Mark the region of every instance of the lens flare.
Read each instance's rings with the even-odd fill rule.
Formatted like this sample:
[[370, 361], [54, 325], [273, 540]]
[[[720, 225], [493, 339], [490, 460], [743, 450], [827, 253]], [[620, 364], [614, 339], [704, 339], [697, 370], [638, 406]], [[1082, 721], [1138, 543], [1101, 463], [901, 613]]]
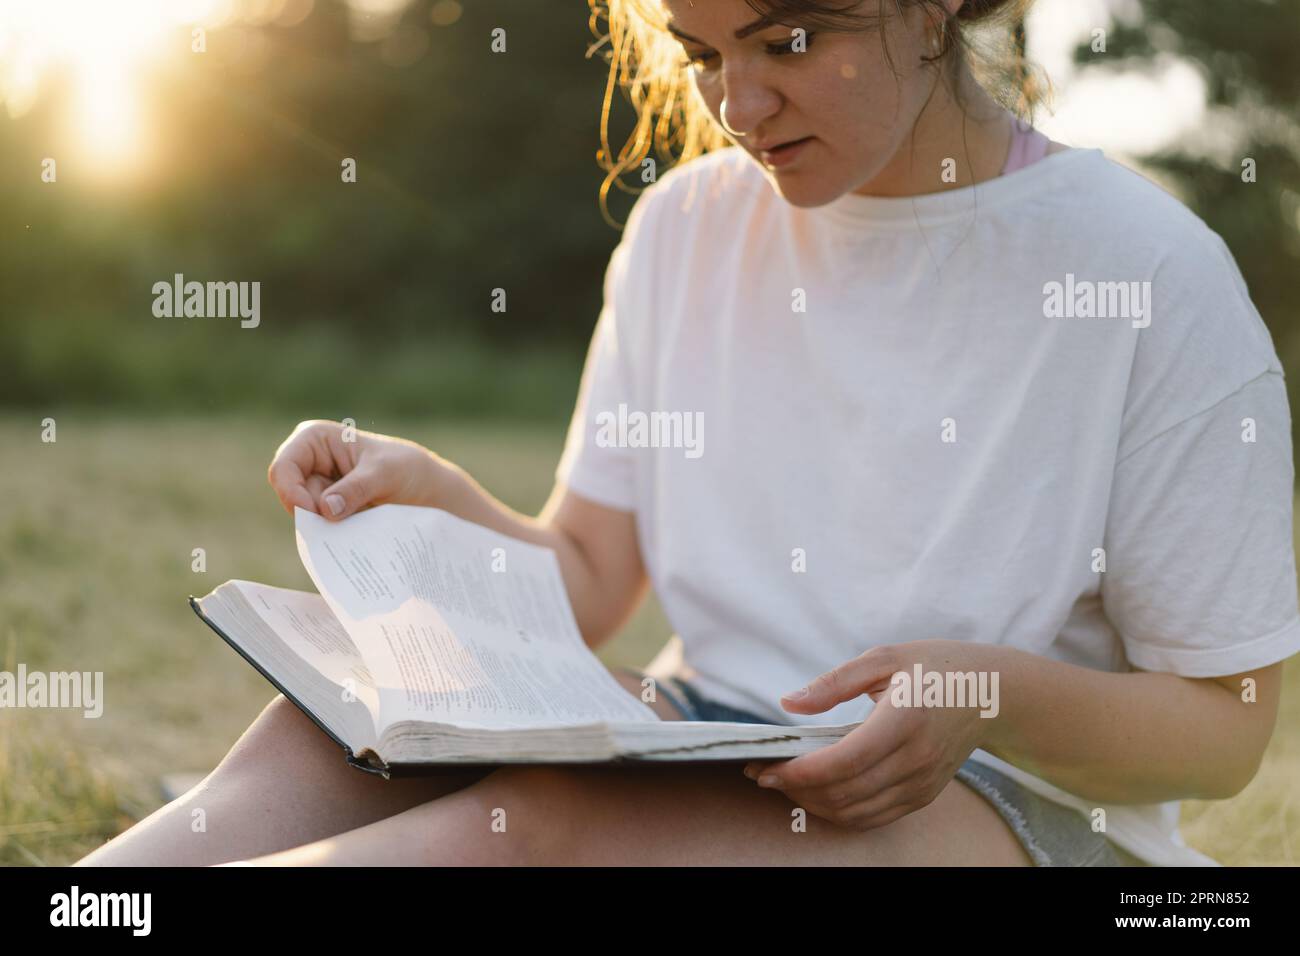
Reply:
[[72, 83], [68, 117], [75, 146], [88, 169], [118, 172], [139, 163], [147, 152], [148, 137], [145, 90], [151, 69], [164, 59], [189, 55], [188, 31], [181, 28], [218, 25], [228, 5], [220, 0], [121, 0], [111, 3], [100, 0], [0, 0], [0, 99], [10, 117], [20, 117], [36, 104], [43, 83], [55, 74], [67, 76]]

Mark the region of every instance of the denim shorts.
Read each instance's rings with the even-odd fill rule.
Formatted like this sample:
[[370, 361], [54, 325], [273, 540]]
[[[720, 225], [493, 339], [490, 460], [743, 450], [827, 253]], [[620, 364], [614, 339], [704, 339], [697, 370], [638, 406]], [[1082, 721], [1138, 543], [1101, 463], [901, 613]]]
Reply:
[[[1036, 794], [1000, 772], [973, 759], [967, 759], [954, 776], [989, 802], [1007, 824], [1036, 866], [1147, 866], [1143, 862], [1112, 842], [1103, 834], [1094, 832], [1085, 815]], [[769, 724], [770, 720], [750, 712], [706, 699], [690, 682], [678, 677], [656, 679], [656, 688], [682, 715], [684, 720], [737, 722]], [[644, 672], [633, 668], [618, 668], [644, 679]]]

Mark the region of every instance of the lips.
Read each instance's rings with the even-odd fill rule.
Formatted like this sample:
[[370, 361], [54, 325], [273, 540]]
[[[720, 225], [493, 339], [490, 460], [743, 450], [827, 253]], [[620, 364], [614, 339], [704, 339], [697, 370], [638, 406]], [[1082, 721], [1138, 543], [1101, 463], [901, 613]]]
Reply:
[[760, 148], [758, 155], [761, 162], [766, 166], [773, 169], [784, 167], [794, 162], [814, 138], [810, 136], [799, 139], [787, 141], [771, 148]]
[[763, 152], [773, 152], [778, 149], [812, 138], [811, 136], [806, 136], [801, 138], [780, 142], [773, 145], [763, 145], [755, 144], [758, 149]]

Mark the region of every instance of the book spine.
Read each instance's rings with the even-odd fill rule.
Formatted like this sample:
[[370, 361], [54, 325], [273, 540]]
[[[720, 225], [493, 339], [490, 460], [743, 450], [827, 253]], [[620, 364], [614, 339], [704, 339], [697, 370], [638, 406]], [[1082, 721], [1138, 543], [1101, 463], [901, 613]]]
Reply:
[[[357, 769], [389, 779], [392, 775], [387, 765], [377, 766], [370, 760], [378, 760], [377, 756], [366, 760], [356, 755], [344, 745], [346, 763]], [[364, 754], [371, 754], [374, 752], [366, 750]]]
[[343, 750], [347, 762], [351, 765], [386, 776], [386, 772], [364, 764], [356, 758], [348, 744], [335, 735], [321, 720], [292, 693], [280, 683], [235, 641], [211, 620], [203, 611], [197, 599], [192, 594], [189, 598], [189, 604], [196, 615], [214, 632], [256, 670], [282, 694], [297, 707], [331, 739]]

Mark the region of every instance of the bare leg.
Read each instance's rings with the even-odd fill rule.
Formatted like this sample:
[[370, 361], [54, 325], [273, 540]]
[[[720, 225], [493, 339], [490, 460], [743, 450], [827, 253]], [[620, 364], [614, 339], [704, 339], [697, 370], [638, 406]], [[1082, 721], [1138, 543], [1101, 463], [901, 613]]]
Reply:
[[480, 864], [593, 865], [1030, 865], [1030, 860], [1006, 824], [984, 799], [955, 779], [930, 806], [868, 832], [839, 828], [808, 813], [805, 832], [794, 832], [796, 807], [781, 793], [763, 789], [743, 776], [740, 763], [636, 768], [600, 767], [505, 768], [451, 795], [324, 841], [251, 861], [268, 865]]
[[464, 769], [433, 777], [385, 780], [346, 765], [341, 749], [292, 703], [277, 694], [216, 768], [198, 785], [82, 859], [76, 865], [126, 866], [145, 865], [207, 865], [294, 847], [359, 827], [427, 802], [482, 778], [488, 771]]
[[[198, 785], [79, 861], [77, 865], [207, 865], [272, 853], [356, 829], [456, 791], [488, 775], [489, 769], [460, 769], [429, 777], [386, 780], [346, 766], [340, 749], [293, 704], [277, 694], [213, 772]], [[615, 671], [614, 678], [632, 694], [642, 692], [637, 676]], [[671, 704], [661, 697], [652, 707], [664, 719], [679, 719]]]

